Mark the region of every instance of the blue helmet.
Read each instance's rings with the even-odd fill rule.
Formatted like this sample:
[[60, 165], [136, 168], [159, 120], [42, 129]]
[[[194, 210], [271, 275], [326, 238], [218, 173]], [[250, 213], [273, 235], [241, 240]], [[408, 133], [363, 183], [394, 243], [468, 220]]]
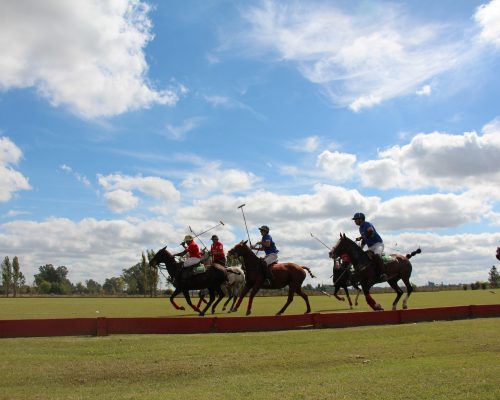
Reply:
[[353, 220], [360, 219], [364, 221], [365, 219], [365, 215], [362, 213], [360, 212], [356, 212], [358, 213], [355, 213], [352, 219]]

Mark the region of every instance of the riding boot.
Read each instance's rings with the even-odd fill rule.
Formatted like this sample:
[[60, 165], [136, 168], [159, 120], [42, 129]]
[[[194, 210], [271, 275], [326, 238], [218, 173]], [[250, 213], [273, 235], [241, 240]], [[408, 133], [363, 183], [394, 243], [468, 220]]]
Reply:
[[381, 256], [377, 254], [373, 254], [372, 262], [373, 261], [375, 266], [376, 276], [380, 282], [384, 282], [387, 281], [387, 275], [385, 272], [385, 266], [383, 260]]

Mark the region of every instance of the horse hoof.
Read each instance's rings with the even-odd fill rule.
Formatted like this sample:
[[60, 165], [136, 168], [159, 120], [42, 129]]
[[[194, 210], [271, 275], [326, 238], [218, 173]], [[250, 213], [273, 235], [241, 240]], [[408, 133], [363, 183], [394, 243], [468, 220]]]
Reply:
[[179, 310], [185, 311], [185, 307], [181, 306], [180, 308], [179, 306]]
[[403, 307], [401, 307], [405, 310], [409, 308], [408, 307], [407, 305], [403, 305]]
[[251, 311], [247, 311], [246, 314], [246, 316], [249, 316], [251, 313]]
[[201, 313], [200, 311], [199, 316], [204, 317], [205, 315], [202, 311]]

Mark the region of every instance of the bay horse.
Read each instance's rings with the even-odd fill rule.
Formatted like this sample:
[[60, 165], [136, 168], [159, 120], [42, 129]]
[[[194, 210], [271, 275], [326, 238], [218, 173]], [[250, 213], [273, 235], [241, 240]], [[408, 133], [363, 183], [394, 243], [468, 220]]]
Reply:
[[[207, 310], [214, 302], [214, 307], [221, 301], [224, 295], [221, 285], [227, 281], [227, 274], [223, 267], [211, 266], [207, 266], [205, 272], [188, 276], [187, 272], [189, 268], [182, 268], [183, 263], [176, 261], [175, 257], [165, 247], [157, 251], [154, 256], [149, 262], [150, 267], [156, 267], [160, 268], [160, 264], [164, 264], [172, 282], [174, 281], [175, 289], [170, 298], [171, 304], [178, 310], [185, 310], [184, 306], [179, 306], [175, 301], [175, 297], [182, 292], [189, 306], [201, 316], [204, 316]], [[193, 305], [190, 298], [189, 290], [198, 290], [207, 288], [209, 292], [209, 300], [203, 310], [200, 310], [198, 306]], [[219, 297], [215, 300], [215, 292]]]
[[307, 294], [303, 291], [301, 286], [307, 275], [305, 271], [309, 273], [312, 278], [314, 276], [309, 268], [291, 262], [285, 263], [276, 263], [269, 267], [273, 278], [270, 286], [263, 286], [265, 278], [263, 268], [266, 268], [265, 261], [254, 254], [247, 244], [248, 241], [242, 241], [229, 250], [228, 255], [235, 255], [243, 258], [245, 274], [245, 286], [238, 299], [234, 311], [237, 311], [247, 293], [251, 290], [246, 315], [250, 315], [254, 297], [261, 288], [280, 289], [288, 285], [288, 297], [284, 306], [280, 309], [276, 315], [281, 315], [293, 300], [295, 292], [305, 300], [307, 308], [306, 313], [311, 313], [311, 308]]
[[[351, 261], [358, 276], [367, 303], [374, 311], [383, 310], [380, 304], [376, 303], [370, 294], [370, 290], [372, 286], [379, 282], [376, 275], [375, 268], [368, 254], [358, 245], [344, 234], [340, 234], [340, 238], [333, 248], [329, 253], [330, 257], [338, 257], [343, 254], [347, 254]], [[407, 291], [402, 308], [407, 309], [407, 301], [413, 291], [413, 288], [410, 282], [410, 278], [412, 270], [412, 265], [409, 259], [415, 255], [422, 252], [419, 248], [417, 250], [405, 256], [398, 254], [391, 254], [392, 260], [385, 263], [385, 267], [388, 277], [387, 282], [396, 293], [396, 297], [392, 305], [392, 309], [396, 311], [398, 302], [403, 294], [403, 290], [398, 285], [398, 281], [402, 280], [406, 287]]]
[[348, 300], [351, 309], [353, 308], [353, 304], [350, 297], [348, 289], [349, 286], [351, 286], [358, 291], [355, 299], [355, 305], [358, 306], [358, 300], [361, 290], [358, 285], [359, 283], [359, 279], [356, 272], [352, 272], [350, 268], [350, 263], [345, 264], [341, 261], [338, 265], [335, 260], [333, 271], [333, 275], [334, 297], [341, 301], [345, 301], [345, 298], [338, 296], [339, 289], [343, 289]]

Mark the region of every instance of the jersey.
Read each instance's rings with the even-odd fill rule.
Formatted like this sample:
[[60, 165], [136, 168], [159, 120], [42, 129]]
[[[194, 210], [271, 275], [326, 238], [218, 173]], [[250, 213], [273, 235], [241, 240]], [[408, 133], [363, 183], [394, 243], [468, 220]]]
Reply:
[[[374, 227], [370, 222], [366, 221], [364, 221], [359, 227], [359, 231], [362, 238], [362, 243], [363, 245], [367, 245], [369, 247], [377, 243], [383, 243], [383, 241], [381, 237], [377, 232]], [[374, 230], [371, 236], [368, 236], [368, 233], [367, 233], [370, 228]]]
[[261, 243], [268, 241], [270, 242], [270, 246], [268, 247], [262, 246], [264, 250], [266, 255], [273, 254], [271, 253], [275, 253], [277, 254], [279, 252], [276, 247], [276, 245], [273, 241], [271, 235], [267, 234], [262, 237]]
[[225, 259], [225, 253], [223, 249], [223, 245], [222, 243], [217, 241], [218, 242], [213, 243], [210, 250], [212, 254], [213, 260], [215, 263], [217, 260], [221, 260]]
[[193, 241], [191, 241], [186, 249], [189, 256], [189, 257], [202, 258], [202, 255], [199, 249], [199, 246]]

